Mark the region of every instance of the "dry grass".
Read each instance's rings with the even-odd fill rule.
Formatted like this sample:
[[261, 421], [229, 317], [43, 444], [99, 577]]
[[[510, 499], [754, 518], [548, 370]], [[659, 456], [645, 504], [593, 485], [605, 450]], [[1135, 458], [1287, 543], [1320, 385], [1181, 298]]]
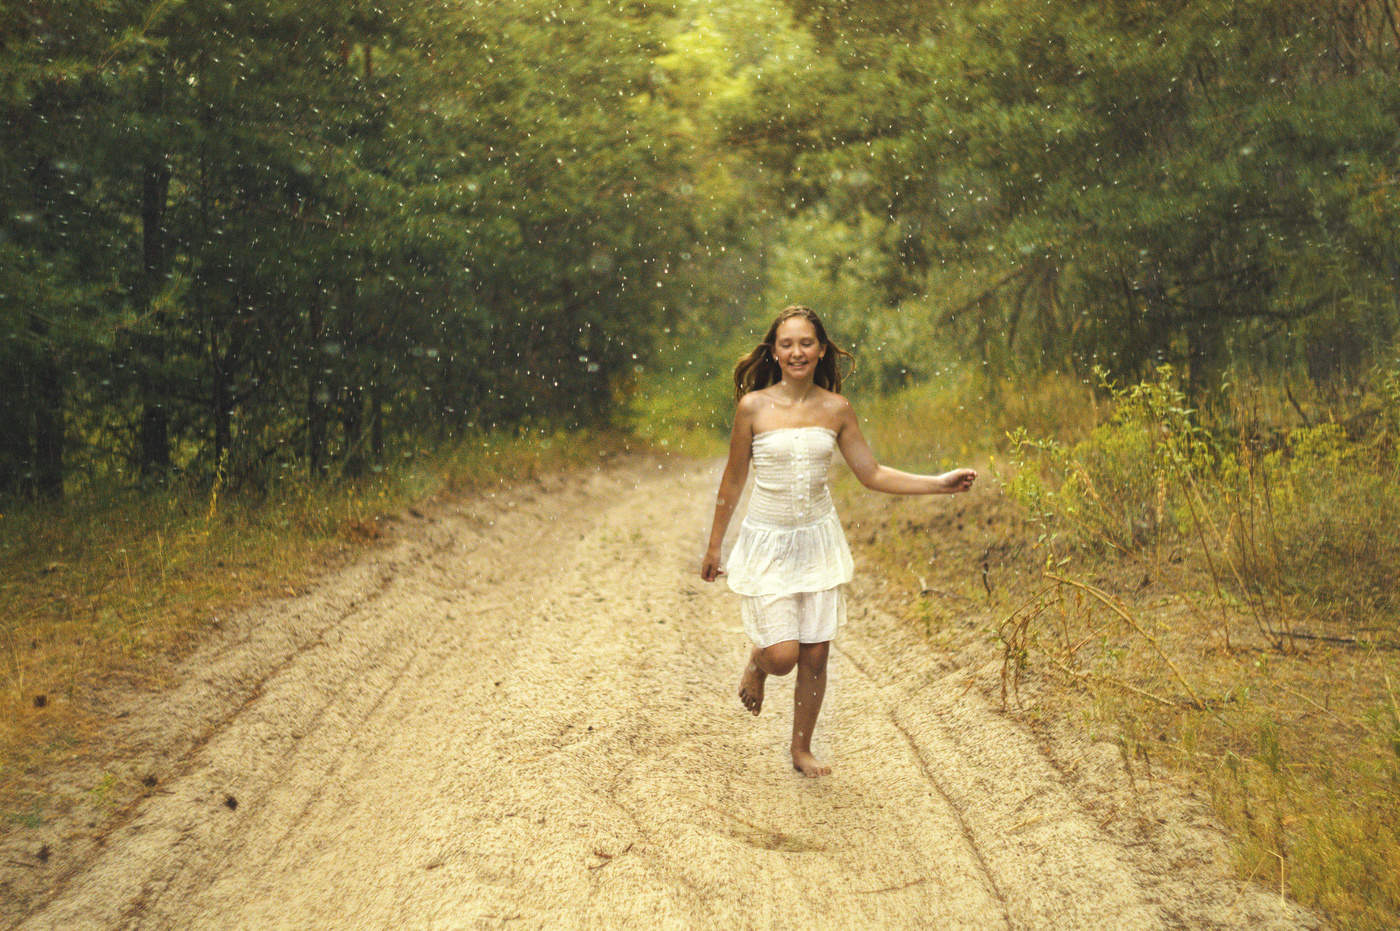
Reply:
[[[1400, 880], [1392, 866], [1400, 860], [1400, 835], [1392, 815], [1400, 789], [1400, 721], [1392, 683], [1400, 682], [1400, 651], [1374, 643], [1363, 646], [1314, 641], [1283, 653], [1236, 611], [1237, 636], [1226, 650], [1215, 616], [1202, 616], [1190, 602], [1206, 600], [1200, 569], [1139, 581], [1116, 561], [1077, 567], [1103, 587], [1070, 576], [1047, 577], [1002, 624], [1008, 704], [1041, 721], [1063, 715], [1119, 741], [1126, 757], [1146, 767], [1165, 764], [1185, 773], [1214, 800], [1216, 810], [1233, 836], [1237, 870], [1316, 908], [1343, 927], [1392, 928], [1400, 917]], [[1085, 591], [1087, 586], [1104, 592], [1111, 604]]]
[[[1213, 459], [1187, 442], [1165, 452], [1155, 447], [1162, 425], [1114, 419], [1115, 406], [1075, 400], [1073, 386], [1018, 398], [1028, 421], [1027, 435], [1057, 439], [1041, 447], [1058, 457], [1034, 475], [1035, 457], [1023, 455], [1019, 470], [995, 468], [1019, 504], [991, 492], [943, 507], [865, 504], [856, 496], [844, 516], [858, 525], [858, 545], [906, 595], [895, 608], [942, 643], [966, 642], [965, 618], [990, 619], [1003, 656], [1006, 702], [1046, 735], [1063, 723], [1119, 743], [1125, 759], [1141, 769], [1168, 767], [1206, 794], [1232, 837], [1236, 871], [1318, 910], [1341, 927], [1388, 928], [1400, 923], [1400, 825], [1393, 816], [1400, 797], [1400, 633], [1394, 617], [1394, 567], [1400, 563], [1400, 509], [1380, 489], [1396, 486], [1392, 441], [1317, 425], [1264, 428], [1236, 417], [1225, 437], [1254, 438], [1231, 445], [1215, 434]], [[965, 449], [943, 411], [959, 408], [959, 399], [931, 392], [920, 400], [865, 407], [876, 452], [914, 456], [924, 423], [945, 423], [944, 448]], [[967, 428], [976, 442], [988, 436], [985, 420], [1004, 425], [1022, 415], [994, 411]], [[930, 462], [916, 457], [902, 463], [913, 469]], [[1071, 423], [1055, 423], [1056, 412], [1071, 413]]]
[[[258, 600], [295, 593], [381, 536], [381, 518], [439, 495], [459, 493], [589, 463], [629, 445], [622, 436], [576, 435], [493, 437], [461, 448], [428, 455], [364, 481], [342, 485], [290, 483], [261, 498], [175, 491], [118, 500], [15, 509], [0, 516], [0, 745], [0, 820], [32, 827], [51, 803], [47, 779], [68, 761], [104, 758], [102, 696], [115, 687], [160, 688], [175, 659], [185, 654], [227, 616]], [[97, 785], [87, 794], [98, 810], [117, 803], [110, 786]]]
[[1006, 434], [1019, 426], [1040, 436], [1063, 438], [1079, 435], [1096, 423], [1100, 406], [1088, 385], [1056, 376], [990, 383], [968, 371], [949, 371], [933, 382], [913, 386], [888, 395], [865, 396], [858, 392], [852, 393], [852, 402], [861, 419], [863, 432], [879, 459], [893, 466], [919, 470], [983, 462], [1006, 447]]

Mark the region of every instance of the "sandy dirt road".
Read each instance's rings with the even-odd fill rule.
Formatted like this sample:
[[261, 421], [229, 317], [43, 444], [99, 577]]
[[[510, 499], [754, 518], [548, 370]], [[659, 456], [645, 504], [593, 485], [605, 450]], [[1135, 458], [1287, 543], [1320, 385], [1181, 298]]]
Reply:
[[791, 679], [773, 682], [761, 717], [744, 714], [734, 693], [746, 650], [733, 595], [696, 577], [718, 477], [717, 464], [637, 459], [404, 518], [391, 541], [305, 595], [262, 607], [191, 658], [180, 685], [167, 695], [133, 698], [121, 714], [122, 741], [145, 749], [135, 765], [159, 774], [158, 786], [86, 855], [52, 872], [19, 928], [906, 927], [985, 928], [1313, 927], [1315, 919], [1263, 889], [1228, 880], [1203, 827], [1168, 800], [1150, 799], [1155, 834], [1135, 842], [1104, 817], [1103, 798], [1119, 791], [1109, 760], [1090, 760], [1072, 777], [970, 683], [969, 670], [853, 597], [851, 617], [832, 655], [828, 704], [814, 749], [835, 768], [827, 779], [802, 779], [787, 764]]

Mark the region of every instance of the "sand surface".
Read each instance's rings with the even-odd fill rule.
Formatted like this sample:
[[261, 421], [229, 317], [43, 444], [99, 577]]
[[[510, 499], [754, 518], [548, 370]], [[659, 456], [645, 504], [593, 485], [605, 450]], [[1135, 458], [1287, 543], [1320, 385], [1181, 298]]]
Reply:
[[832, 650], [828, 699], [814, 749], [835, 771], [824, 779], [800, 778], [787, 762], [792, 680], [772, 680], [761, 717], [744, 714], [735, 693], [746, 650], [734, 595], [697, 577], [720, 465], [632, 458], [587, 472], [403, 515], [388, 541], [302, 596], [268, 604], [236, 620], [188, 661], [173, 691], [122, 698], [114, 738], [141, 751], [131, 765], [158, 775], [157, 786], [101, 837], [57, 847], [46, 873], [29, 876], [23, 909], [0, 912], [20, 928], [925, 927], [1001, 928], [1314, 927], [1317, 920], [1271, 891], [1227, 878], [1218, 833], [1169, 783], [1127, 786], [1115, 753], [1091, 745], [1069, 769], [988, 698], [986, 656], [948, 657], [852, 595], [850, 618]]

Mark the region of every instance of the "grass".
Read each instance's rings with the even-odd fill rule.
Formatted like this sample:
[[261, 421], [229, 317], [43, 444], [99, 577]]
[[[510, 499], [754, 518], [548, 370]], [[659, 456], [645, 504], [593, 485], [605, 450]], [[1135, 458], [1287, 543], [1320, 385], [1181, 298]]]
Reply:
[[696, 370], [675, 366], [666, 374], [653, 373], [639, 383], [627, 399], [629, 427], [639, 439], [656, 448], [687, 456], [706, 457], [723, 454], [734, 407], [731, 383], [710, 369]]
[[915, 384], [888, 394], [865, 394], [858, 390], [851, 392], [852, 403], [861, 419], [862, 430], [879, 459], [891, 465], [927, 471], [931, 466], [950, 467], [988, 461], [1005, 448], [1007, 434], [1019, 426], [1043, 436], [1065, 438], [1074, 436], [1094, 425], [1101, 405], [1088, 385], [1057, 376], [1010, 378], [992, 382], [968, 369], [950, 370], [930, 382]]
[[270, 597], [294, 594], [380, 537], [378, 518], [446, 494], [459, 494], [501, 483], [515, 483], [538, 474], [596, 462], [599, 454], [624, 449], [630, 442], [621, 435], [581, 434], [490, 436], [457, 448], [422, 454], [376, 476], [352, 483], [287, 482], [261, 497], [175, 487], [153, 494], [12, 508], [0, 515], [0, 562], [5, 568], [0, 588], [0, 824], [36, 826], [54, 805], [90, 804], [96, 812], [114, 807], [122, 793], [109, 779], [88, 788], [85, 801], [55, 798], [48, 778], [68, 761], [101, 758], [104, 723], [100, 697], [114, 687], [161, 688], [172, 671], [172, 660], [186, 654], [234, 611]]
[[1400, 681], [1400, 659], [1393, 650], [1320, 643], [1283, 653], [1260, 636], [1241, 635], [1228, 651], [1214, 633], [1214, 618], [1198, 618], [1183, 600], [1190, 579], [1154, 580], [1137, 591], [1121, 565], [1101, 562], [1077, 566], [1077, 575], [1103, 575], [1106, 593], [1123, 616], [1074, 585], [1054, 584], [1026, 598], [1027, 608], [1002, 624], [1011, 704], [1038, 722], [1063, 716], [1114, 736], [1128, 758], [1148, 767], [1165, 764], [1183, 773], [1212, 798], [1218, 815], [1233, 837], [1236, 873], [1280, 888], [1345, 927], [1393, 928], [1400, 913], [1400, 890], [1393, 866], [1400, 857], [1400, 836], [1393, 819], [1400, 779], [1396, 748], [1400, 733], [1391, 683]]
[[[1078, 381], [995, 384], [952, 373], [886, 396], [851, 394], [880, 461], [919, 472], [968, 464], [986, 468], [978, 495], [933, 503], [852, 493], [850, 476], [838, 482], [846, 523], [866, 565], [885, 577], [887, 606], [949, 648], [975, 637], [998, 644], [1005, 664], [1006, 700], [1035, 727], [1056, 719], [1117, 740], [1129, 762], [1175, 770], [1206, 794], [1232, 837], [1236, 874], [1281, 889], [1339, 926], [1366, 929], [1400, 925], [1400, 822], [1400, 666], [1393, 573], [1400, 560], [1394, 425], [1385, 405], [1350, 418], [1306, 399], [1285, 404], [1264, 390], [1205, 419], [1182, 404], [1168, 381], [1126, 388], [1108, 401]], [[0, 514], [0, 760], [0, 824], [41, 825], [49, 802], [42, 776], [75, 755], [93, 754], [102, 721], [87, 699], [114, 681], [159, 687], [170, 662], [205, 635], [214, 619], [267, 596], [293, 592], [379, 535], [375, 518], [431, 497], [591, 461], [600, 447], [625, 441], [594, 437], [516, 437], [449, 451], [349, 487], [288, 484], [263, 501], [172, 491], [160, 496]], [[731, 405], [709, 377], [677, 375], [639, 388], [631, 403], [645, 443], [689, 455], [720, 455]], [[110, 809], [122, 790], [104, 777], [77, 803]], [[969, 630], [969, 618], [992, 619], [990, 626]], [[1020, 449], [1006, 437], [1021, 427]]]
[[[977, 462], [984, 450], [1002, 489], [927, 507], [850, 495], [843, 512], [865, 565], [875, 564], [895, 594], [888, 606], [930, 633], [934, 645], [959, 646], [970, 636], [995, 637], [1004, 663], [1004, 699], [1044, 735], [1059, 721], [1116, 740], [1133, 766], [1174, 770], [1209, 798], [1231, 837], [1236, 874], [1284, 892], [1342, 927], [1376, 929], [1400, 925], [1400, 821], [1400, 640], [1394, 572], [1400, 561], [1400, 509], [1393, 494], [1400, 468], [1386, 410], [1326, 410], [1321, 403], [1260, 404], [1267, 387], [1251, 387], [1248, 404], [1227, 398], [1207, 415], [1188, 407], [1167, 376], [1095, 399], [1082, 384], [1047, 381], [1021, 392], [989, 392], [957, 379], [858, 406], [881, 461], [915, 470]], [[993, 630], [966, 631], [967, 618], [991, 618]]]

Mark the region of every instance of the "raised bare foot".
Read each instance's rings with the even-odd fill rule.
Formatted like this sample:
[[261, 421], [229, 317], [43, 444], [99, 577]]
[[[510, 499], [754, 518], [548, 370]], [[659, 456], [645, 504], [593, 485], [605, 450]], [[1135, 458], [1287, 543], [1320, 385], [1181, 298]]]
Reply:
[[808, 777], [817, 777], [830, 774], [832, 768], [819, 762], [809, 751], [801, 750], [792, 750], [792, 758], [794, 769]]
[[739, 696], [746, 709], [756, 716], [760, 713], [764, 697], [766, 673], [758, 667], [756, 660], [758, 651], [755, 647], [750, 656], [740, 683]]

